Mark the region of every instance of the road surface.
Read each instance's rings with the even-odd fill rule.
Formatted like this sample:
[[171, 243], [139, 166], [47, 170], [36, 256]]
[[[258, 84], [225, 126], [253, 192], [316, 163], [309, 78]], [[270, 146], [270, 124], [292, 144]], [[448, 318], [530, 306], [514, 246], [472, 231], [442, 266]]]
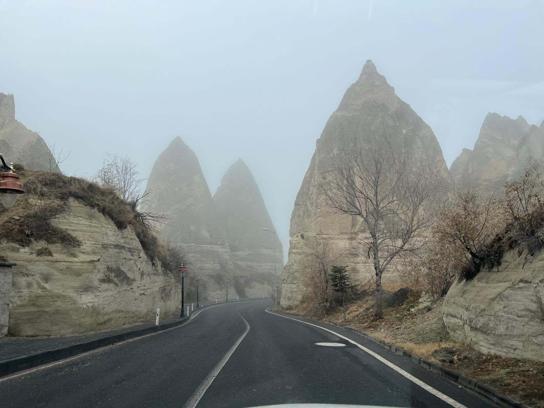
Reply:
[[[332, 332], [289, 318], [267, 312], [268, 304], [265, 300], [216, 306], [204, 310], [189, 323], [181, 327], [92, 352], [50, 367], [41, 368], [24, 374], [0, 379], [0, 406], [5, 407], [194, 407], [240, 407], [295, 403], [329, 403], [408, 407], [488, 407], [493, 405], [478, 396], [414, 364], [407, 358], [395, 355], [347, 330], [329, 327]], [[315, 343], [334, 343], [335, 347]]]

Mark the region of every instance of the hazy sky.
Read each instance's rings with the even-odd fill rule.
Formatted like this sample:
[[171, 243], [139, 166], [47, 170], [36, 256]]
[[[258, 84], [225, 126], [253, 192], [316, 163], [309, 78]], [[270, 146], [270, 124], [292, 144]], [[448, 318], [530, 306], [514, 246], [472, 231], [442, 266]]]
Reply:
[[531, 123], [544, 121], [544, 0], [432, 0], [373, 0], [196, 0], [192, 1], [142, 0], [32, 0], [0, 0], [0, 92], [15, 94], [17, 116], [27, 127], [40, 133], [48, 143], [71, 154], [61, 168], [70, 175], [92, 176], [107, 154], [127, 155], [138, 163], [142, 178], [146, 178], [157, 155], [178, 134], [196, 151], [213, 193], [227, 167], [241, 156], [253, 170], [285, 246], [288, 240], [289, 219], [297, 191], [325, 122], [337, 106], [346, 88], [358, 77], [364, 61], [371, 58], [398, 92], [435, 131], [449, 165], [463, 147], [472, 147], [485, 114], [490, 110], [513, 116], [524, 115]]

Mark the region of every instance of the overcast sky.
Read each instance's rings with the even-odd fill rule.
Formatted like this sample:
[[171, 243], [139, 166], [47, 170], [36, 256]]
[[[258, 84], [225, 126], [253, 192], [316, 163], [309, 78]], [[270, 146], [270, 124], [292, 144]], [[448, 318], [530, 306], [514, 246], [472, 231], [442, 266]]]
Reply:
[[40, 133], [51, 146], [71, 154], [61, 167], [69, 175], [92, 176], [108, 154], [125, 155], [138, 162], [142, 178], [146, 178], [156, 157], [175, 136], [181, 136], [197, 154], [213, 194], [228, 166], [241, 156], [253, 170], [285, 247], [288, 241], [289, 220], [294, 200], [323, 126], [349, 85], [357, 78], [366, 59], [372, 59], [400, 95], [434, 129], [449, 165], [464, 147], [472, 148], [485, 113], [493, 111], [515, 117], [521, 115], [534, 124], [544, 120], [544, 0], [428, 0], [350, 0], [197, 0], [191, 1], [145, 0], [0, 0], [0, 92], [15, 94], [17, 116], [27, 127]]

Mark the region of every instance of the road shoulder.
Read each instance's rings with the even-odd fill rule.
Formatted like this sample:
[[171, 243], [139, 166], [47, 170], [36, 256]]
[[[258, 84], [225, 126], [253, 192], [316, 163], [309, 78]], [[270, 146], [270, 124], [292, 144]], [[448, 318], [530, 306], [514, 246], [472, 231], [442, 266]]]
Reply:
[[526, 407], [523, 404], [499, 393], [487, 386], [453, 371], [419, 357], [402, 348], [379, 340], [365, 333], [350, 327], [315, 319], [300, 315], [279, 310], [270, 310], [272, 313], [305, 322], [339, 334], [359, 344], [389, 361], [455, 400], [463, 400], [462, 390], [466, 390], [479, 400], [488, 401], [488, 406], [511, 407]]

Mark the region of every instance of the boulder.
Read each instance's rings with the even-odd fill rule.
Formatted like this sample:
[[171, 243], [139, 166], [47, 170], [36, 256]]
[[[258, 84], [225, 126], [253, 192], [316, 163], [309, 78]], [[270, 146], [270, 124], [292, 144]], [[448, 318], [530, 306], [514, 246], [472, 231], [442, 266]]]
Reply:
[[498, 354], [509, 357], [544, 361], [544, 253], [538, 253], [533, 258], [524, 253], [519, 256], [518, 251], [513, 250], [506, 253], [500, 266], [492, 270], [482, 270], [471, 281], [461, 280], [453, 284], [446, 297], [443, 306], [443, 319], [450, 336], [455, 340], [468, 344], [481, 352]]

